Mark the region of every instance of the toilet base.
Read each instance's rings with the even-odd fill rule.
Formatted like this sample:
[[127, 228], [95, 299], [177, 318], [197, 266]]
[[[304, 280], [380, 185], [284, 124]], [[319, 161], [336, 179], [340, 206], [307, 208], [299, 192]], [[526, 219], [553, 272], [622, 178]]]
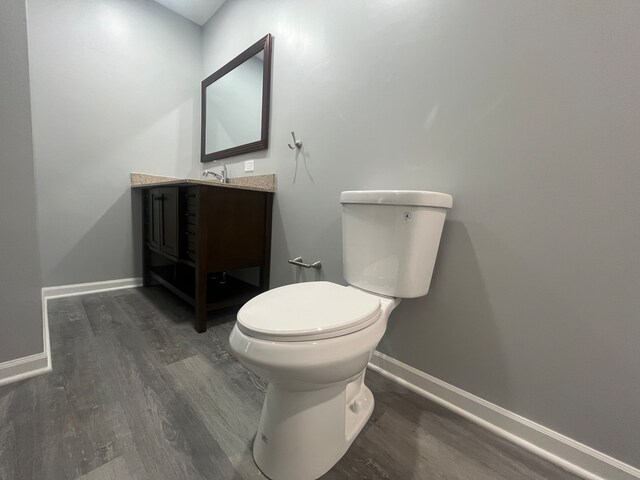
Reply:
[[269, 384], [253, 449], [254, 459], [257, 465], [266, 476], [274, 480], [315, 480], [332, 468], [344, 454], [370, 417], [373, 410], [374, 402], [372, 393], [363, 383], [364, 371], [355, 380], [347, 384], [332, 385], [318, 390], [302, 391], [288, 390], [274, 383]]

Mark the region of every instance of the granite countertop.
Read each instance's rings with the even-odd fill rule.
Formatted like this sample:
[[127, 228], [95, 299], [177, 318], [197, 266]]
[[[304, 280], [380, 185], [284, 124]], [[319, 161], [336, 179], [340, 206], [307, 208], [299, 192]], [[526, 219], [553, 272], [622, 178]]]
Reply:
[[229, 178], [227, 183], [222, 183], [216, 180], [194, 179], [155, 175], [142, 173], [131, 172], [131, 188], [138, 188], [182, 184], [189, 184], [213, 186], [217, 187], [270, 192], [275, 192], [276, 188], [275, 174], [259, 175]]

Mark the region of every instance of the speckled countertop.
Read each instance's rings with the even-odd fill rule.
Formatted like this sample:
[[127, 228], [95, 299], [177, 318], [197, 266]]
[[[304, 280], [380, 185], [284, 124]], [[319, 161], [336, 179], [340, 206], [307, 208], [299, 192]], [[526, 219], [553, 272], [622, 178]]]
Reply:
[[271, 192], [276, 192], [276, 185], [275, 174], [259, 175], [229, 178], [228, 183], [224, 184], [216, 180], [194, 179], [155, 175], [133, 172], [131, 174], [131, 188], [138, 188], [182, 184], [191, 184], [213, 186], [225, 188], [230, 188]]

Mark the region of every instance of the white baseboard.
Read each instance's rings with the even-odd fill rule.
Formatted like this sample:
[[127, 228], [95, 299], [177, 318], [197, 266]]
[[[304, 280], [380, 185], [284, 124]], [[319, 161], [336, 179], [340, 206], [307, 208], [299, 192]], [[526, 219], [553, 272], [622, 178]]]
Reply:
[[59, 298], [63, 297], [117, 290], [142, 286], [142, 278], [132, 278], [104, 281], [87, 283], [48, 287], [42, 289], [42, 294], [44, 299]]
[[109, 291], [142, 286], [142, 278], [129, 278], [125, 279], [80, 284], [48, 287], [42, 289], [43, 344], [45, 348], [43, 352], [5, 362], [0, 363], [0, 386], [29, 378], [37, 375], [50, 372], [52, 368], [47, 303], [49, 299]]
[[382, 353], [375, 351], [370, 363], [369, 368], [415, 392], [474, 422], [487, 429], [567, 470], [588, 480], [640, 480], [640, 470], [565, 436], [427, 374]]
[[32, 377], [44, 373], [51, 371], [51, 366], [49, 360], [50, 356], [46, 350], [40, 353], [1, 363], [0, 366], [0, 385], [4, 385]]

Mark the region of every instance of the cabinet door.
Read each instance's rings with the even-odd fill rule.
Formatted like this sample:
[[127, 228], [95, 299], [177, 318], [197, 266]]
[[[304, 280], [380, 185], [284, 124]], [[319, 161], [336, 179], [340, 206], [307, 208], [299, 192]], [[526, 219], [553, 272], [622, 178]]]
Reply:
[[178, 257], [178, 188], [164, 188], [160, 189], [161, 219], [160, 251], [168, 255]]
[[147, 242], [150, 247], [156, 249], [160, 249], [160, 242], [161, 210], [160, 195], [158, 190], [152, 190], [148, 193], [147, 200]]

